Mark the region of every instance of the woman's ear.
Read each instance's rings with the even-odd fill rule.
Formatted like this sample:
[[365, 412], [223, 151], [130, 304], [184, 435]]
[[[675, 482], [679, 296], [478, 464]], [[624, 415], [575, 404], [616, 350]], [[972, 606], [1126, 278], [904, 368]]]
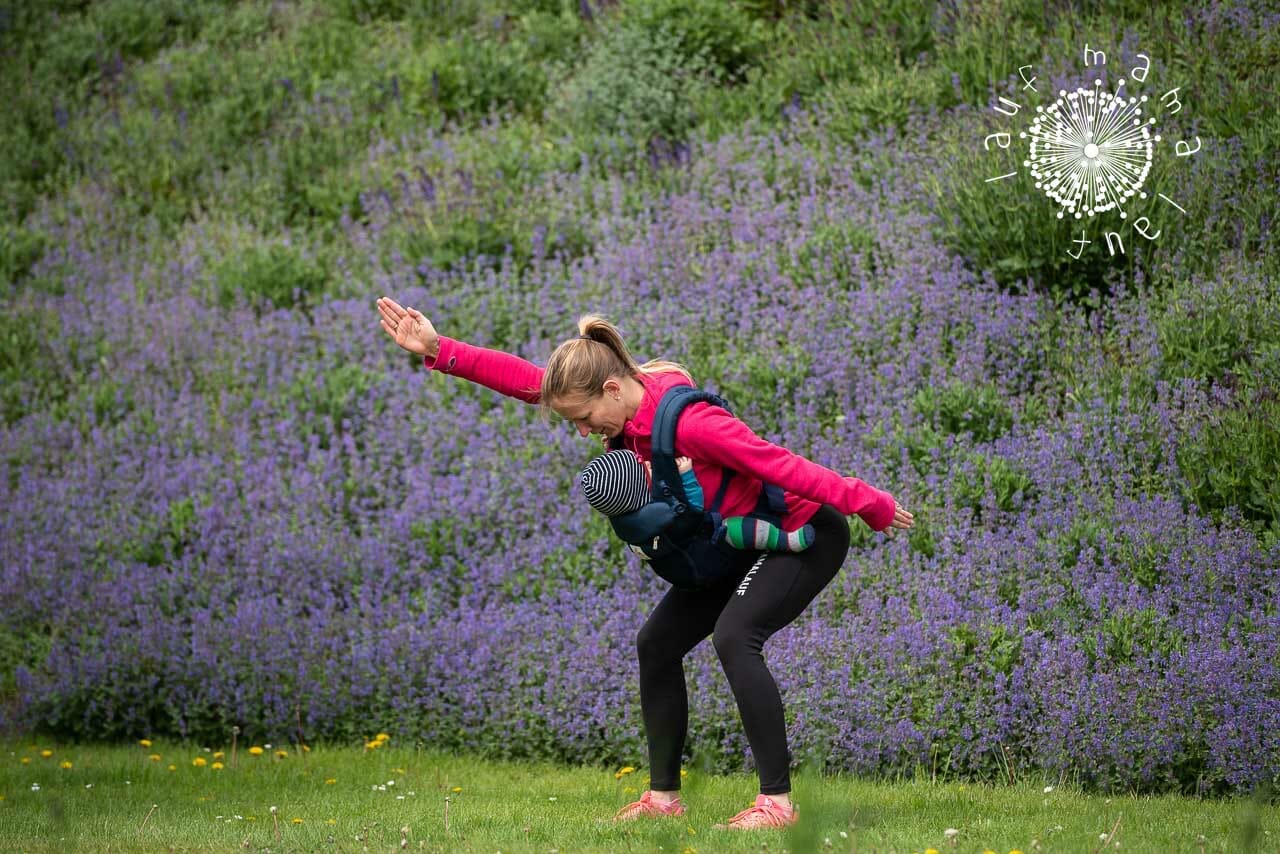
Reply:
[[603, 393], [610, 398], [616, 401], [620, 399], [621, 389], [622, 391], [621, 383], [615, 378], [611, 377], [604, 382], [602, 387]]

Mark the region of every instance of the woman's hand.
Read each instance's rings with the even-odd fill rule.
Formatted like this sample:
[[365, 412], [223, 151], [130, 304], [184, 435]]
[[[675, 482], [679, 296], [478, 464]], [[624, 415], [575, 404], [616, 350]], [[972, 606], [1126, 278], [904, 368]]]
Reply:
[[914, 523], [914, 518], [912, 514], [895, 501], [895, 513], [894, 518], [889, 528], [885, 529], [884, 533], [890, 538], [895, 538], [897, 529], [908, 529], [912, 527]]
[[416, 309], [403, 307], [390, 298], [384, 297], [377, 300], [377, 306], [380, 313], [380, 322], [383, 329], [401, 348], [418, 355], [435, 357], [439, 351], [439, 335], [430, 321]]

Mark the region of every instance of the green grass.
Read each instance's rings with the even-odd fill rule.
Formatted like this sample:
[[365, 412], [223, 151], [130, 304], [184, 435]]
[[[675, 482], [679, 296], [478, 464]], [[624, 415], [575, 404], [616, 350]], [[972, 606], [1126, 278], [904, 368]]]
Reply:
[[[1114, 833], [1108, 850], [1128, 852], [1209, 851], [1280, 851], [1280, 809], [1250, 800], [1200, 800], [1178, 796], [1138, 797], [1086, 793], [1056, 781], [1026, 780], [999, 786], [931, 781], [927, 773], [912, 781], [876, 782], [800, 771], [793, 775], [793, 795], [804, 819], [794, 830], [741, 833], [714, 830], [713, 825], [748, 805], [755, 792], [754, 776], [711, 776], [692, 769], [684, 781], [686, 817], [613, 825], [610, 816], [646, 785], [644, 768], [618, 778], [614, 770], [527, 762], [495, 762], [392, 746], [369, 751], [349, 746], [317, 746], [305, 753], [281, 744], [254, 758], [239, 744], [234, 767], [227, 747], [223, 770], [213, 770], [214, 756], [193, 745], [157, 741], [152, 747], [69, 745], [13, 739], [0, 744], [0, 834], [8, 850], [398, 850], [403, 836], [410, 851], [616, 851], [825, 850], [875, 852], [1095, 851], [1102, 835]], [[952, 847], [943, 833], [950, 827], [960, 831]], [[282, 746], [290, 754], [283, 759], [272, 755]]]

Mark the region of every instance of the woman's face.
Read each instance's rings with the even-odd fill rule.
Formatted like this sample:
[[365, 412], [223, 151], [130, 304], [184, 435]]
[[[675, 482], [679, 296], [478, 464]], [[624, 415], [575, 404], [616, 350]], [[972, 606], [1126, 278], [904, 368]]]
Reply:
[[590, 398], [585, 397], [561, 399], [552, 403], [552, 409], [563, 418], [573, 423], [580, 435], [585, 437], [592, 433], [612, 439], [620, 435], [627, 420], [626, 405], [621, 401], [621, 385], [611, 378], [605, 384], [602, 393]]

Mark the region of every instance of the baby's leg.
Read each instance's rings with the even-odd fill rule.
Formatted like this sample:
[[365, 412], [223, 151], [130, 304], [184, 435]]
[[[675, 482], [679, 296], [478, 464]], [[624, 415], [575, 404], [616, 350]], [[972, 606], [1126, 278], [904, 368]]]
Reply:
[[792, 552], [800, 552], [806, 550], [814, 542], [815, 534], [813, 526], [808, 524], [795, 531], [785, 532], [775, 525], [766, 521], [751, 517], [738, 516], [725, 518], [724, 522], [726, 539], [734, 548]]

